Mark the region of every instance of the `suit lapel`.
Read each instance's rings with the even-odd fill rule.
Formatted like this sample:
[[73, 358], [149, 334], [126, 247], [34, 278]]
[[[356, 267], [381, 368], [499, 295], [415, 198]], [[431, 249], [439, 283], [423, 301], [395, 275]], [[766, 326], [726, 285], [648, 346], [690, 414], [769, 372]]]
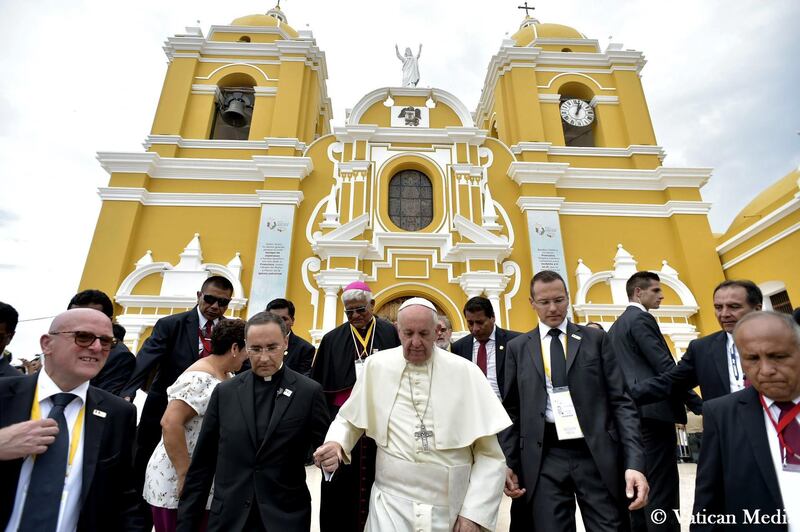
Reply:
[[727, 337], [726, 331], [721, 331], [712, 343], [711, 356], [715, 367], [726, 390], [730, 390], [730, 380], [728, 362]]
[[9, 387], [6, 395], [0, 397], [0, 426], [5, 426], [29, 420], [36, 387], [37, 380], [36, 376], [30, 376], [19, 380], [13, 385]]
[[576, 358], [581, 342], [582, 336], [578, 327], [571, 322], [567, 322], [567, 336], [566, 340], [567, 350], [566, 368], [568, 373]]
[[199, 322], [198, 309], [196, 306], [190, 313], [184, 324], [184, 329], [185, 337], [188, 343], [186, 347], [187, 351], [185, 351], [191, 355], [191, 361], [196, 361], [199, 357], [199, 331], [200, 327]]
[[502, 394], [504, 387], [505, 350], [506, 338], [505, 330], [501, 329], [498, 327], [496, 331], [495, 351], [496, 377], [498, 387]]
[[84, 413], [84, 427], [82, 436], [83, 440], [83, 480], [81, 488], [81, 504], [84, 501], [92, 482], [98, 459], [100, 447], [105, 427], [107, 422], [106, 417], [102, 417], [93, 413], [96, 411], [102, 411], [103, 396], [90, 387], [87, 391], [87, 401]]
[[738, 398], [742, 413], [740, 417], [744, 431], [748, 436], [758, 467], [765, 480], [771, 495], [775, 501], [782, 501], [777, 478], [773, 463], [765, 425], [763, 410], [759, 400], [757, 390], [750, 388]]
[[294, 395], [296, 380], [293, 374], [284, 367], [284, 373], [280, 387], [277, 391], [278, 393], [276, 397], [272, 414], [263, 440], [260, 444], [260, 447], [257, 454], [260, 454], [265, 448], [271, 436], [287, 409]]
[[526, 351], [531, 355], [533, 364], [540, 376], [542, 382], [545, 382], [545, 376], [542, 358], [541, 343], [540, 332], [538, 326], [534, 330], [527, 334], [526, 347]]
[[252, 370], [245, 373], [239, 383], [237, 395], [242, 412], [243, 418], [249, 434], [253, 448], [258, 448], [258, 443], [256, 437], [254, 402], [254, 387]]

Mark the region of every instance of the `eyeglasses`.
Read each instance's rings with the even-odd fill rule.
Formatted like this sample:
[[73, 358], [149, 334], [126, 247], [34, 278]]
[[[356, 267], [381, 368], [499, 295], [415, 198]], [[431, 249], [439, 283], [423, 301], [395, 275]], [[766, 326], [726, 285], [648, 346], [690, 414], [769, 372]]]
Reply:
[[99, 336], [87, 331], [61, 331], [57, 332], [49, 332], [50, 335], [67, 334], [73, 335], [75, 344], [85, 348], [90, 347], [97, 340], [99, 340], [100, 345], [103, 350], [110, 350], [117, 342], [116, 338], [109, 336]]
[[219, 307], [223, 308], [228, 306], [231, 301], [231, 298], [224, 298], [215, 296], [208, 294], [203, 294], [203, 301], [209, 305], [213, 305], [218, 302]]
[[367, 306], [361, 306], [363, 307], [359, 307], [351, 309], [345, 309], [345, 313], [347, 316], [351, 316], [356, 313], [360, 314], [364, 314], [367, 310]]
[[278, 352], [284, 349], [282, 345], [274, 344], [263, 347], [259, 346], [246, 347], [246, 351], [250, 354], [256, 355], [260, 355], [263, 353], [269, 354], [273, 354]]

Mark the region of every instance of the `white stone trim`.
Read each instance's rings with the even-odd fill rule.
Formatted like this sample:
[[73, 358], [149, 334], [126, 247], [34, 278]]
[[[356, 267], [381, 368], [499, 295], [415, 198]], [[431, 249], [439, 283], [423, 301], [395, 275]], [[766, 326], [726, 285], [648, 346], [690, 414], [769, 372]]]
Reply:
[[[453, 127], [416, 129], [403, 127], [379, 127], [372, 125], [347, 125], [343, 127], [335, 127], [333, 132], [339, 142], [350, 143], [360, 140], [367, 140], [372, 143], [410, 143], [433, 144], [452, 144], [457, 142], [468, 143], [472, 145], [482, 145], [487, 136], [487, 131], [474, 128]], [[419, 148], [413, 149], [420, 152]]]
[[262, 181], [267, 178], [290, 178], [302, 180], [313, 170], [313, 161], [307, 157], [275, 156], [252, 156], [251, 160], [225, 159], [174, 158], [161, 157], [156, 153], [98, 152], [97, 158], [101, 165], [109, 174], [117, 172], [136, 173], [143, 173], [153, 178], [188, 179], [230, 181]]
[[[546, 85], [540, 85], [536, 87], [539, 89], [550, 89], [556, 80], [564, 76], [576, 76], [584, 78], [590, 81], [595, 85], [597, 89], [605, 91], [612, 91], [616, 89], [613, 87], [605, 87], [593, 77], [582, 72], [569, 71], [571, 72], [563, 72], [552, 77]], [[570, 54], [571, 59], [578, 54]], [[559, 61], [563, 62], [563, 58]]]
[[568, 202], [562, 197], [545, 197], [523, 196], [518, 198], [517, 204], [522, 212], [529, 210], [556, 210], [562, 215], [645, 217], [669, 217], [675, 214], [692, 214], [707, 215], [711, 206], [709, 202], [693, 201], [678, 201], [670, 200], [663, 204], [640, 204], [593, 202]]
[[216, 95], [218, 91], [218, 86], [211, 84], [192, 84], [191, 89], [191, 94], [196, 95]]
[[519, 184], [528, 183], [549, 183], [561, 188], [630, 190], [664, 190], [671, 187], [701, 188], [708, 180], [712, 172], [711, 168], [686, 168], [660, 167], [650, 170], [613, 169], [595, 168], [571, 168], [568, 163], [551, 163], [514, 161], [509, 166], [507, 173], [509, 177]]
[[716, 250], [719, 255], [723, 254], [753, 237], [762, 231], [768, 228], [789, 215], [800, 209], [800, 191], [793, 198], [783, 205], [755, 223], [747, 227], [718, 246]]
[[355, 125], [359, 123], [363, 115], [370, 107], [376, 103], [386, 100], [389, 94], [393, 96], [415, 96], [427, 98], [432, 95], [433, 99], [437, 102], [441, 102], [451, 108], [457, 115], [461, 121], [461, 127], [474, 128], [474, 123], [471, 115], [467, 108], [457, 97], [446, 91], [438, 89], [407, 87], [398, 88], [384, 87], [375, 90], [362, 97], [359, 101], [353, 108], [347, 120], [347, 125]]
[[556, 104], [560, 103], [561, 99], [561, 95], [557, 93], [540, 93], [538, 96], [539, 101], [543, 103], [552, 103]]
[[516, 203], [522, 212], [530, 210], [560, 211], [566, 199], [562, 197], [538, 197], [520, 196]]
[[670, 217], [677, 214], [708, 215], [712, 203], [699, 201], [678, 201], [670, 200], [663, 204], [641, 204], [578, 202], [564, 202], [559, 212], [563, 215], [600, 216], [645, 217]]
[[265, 190], [256, 190], [256, 194], [258, 198], [258, 202], [262, 205], [268, 204], [271, 205], [288, 205], [299, 206], [305, 197], [302, 191]]
[[148, 135], [143, 144], [144, 149], [148, 149], [155, 145], [176, 145], [180, 148], [201, 149], [224, 149], [247, 150], [266, 150], [272, 147], [289, 147], [293, 148], [297, 151], [304, 152], [307, 145], [296, 138], [283, 138], [267, 137], [262, 140], [229, 140], [207, 139], [185, 139], [178, 135]]
[[619, 105], [619, 96], [599, 95], [594, 96], [590, 102], [591, 107], [595, 107], [600, 104], [608, 104]]
[[[529, 46], [536, 46], [540, 44], [545, 45], [574, 46], [594, 46], [596, 50], [599, 50], [599, 44], [598, 40], [585, 38], [581, 39], [571, 39], [549, 38], [540, 38], [536, 37]], [[571, 55], [577, 53], [587, 53], [585, 52], [574, 52], [567, 52]], [[566, 53], [564, 52], [556, 52], [559, 53]]]
[[258, 97], [273, 97], [277, 95], [278, 91], [278, 87], [263, 87], [257, 86], [253, 87], [255, 96]]
[[113, 187], [98, 187], [98, 194], [103, 201], [135, 201], [147, 206], [182, 206], [205, 207], [241, 207], [248, 208], [259, 207], [261, 203], [258, 196], [254, 194], [220, 194], [198, 193], [160, 193], [150, 192], [143, 188]]
[[[259, 67], [253, 64], [246, 62], [227, 62], [227, 63], [215, 69], [210, 73], [206, 76], [195, 76], [195, 79], [202, 80], [209, 80], [214, 76], [220, 71], [227, 68], [234, 67], [246, 67], [251, 68], [255, 70], [260, 73], [263, 80], [261, 81], [274, 81]], [[194, 90], [194, 84], [193, 87]]]
[[780, 232], [744, 253], [729, 261], [725, 262], [722, 266], [723, 270], [726, 270], [767, 248], [773, 244], [787, 237], [800, 229], [800, 222], [798, 222]]

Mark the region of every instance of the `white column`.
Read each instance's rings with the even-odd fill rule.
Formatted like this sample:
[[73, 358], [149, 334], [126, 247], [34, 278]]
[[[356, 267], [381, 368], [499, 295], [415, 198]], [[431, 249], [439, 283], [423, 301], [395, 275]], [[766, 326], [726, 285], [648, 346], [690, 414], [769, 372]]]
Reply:
[[502, 327], [500, 300], [501, 290], [493, 290], [487, 289], [486, 294], [492, 305], [494, 311], [496, 324], [498, 327]]
[[322, 287], [325, 293], [325, 297], [323, 313], [323, 330], [326, 332], [331, 330], [336, 327], [336, 320], [337, 322], [336, 312], [338, 299], [339, 285], [333, 286], [324, 286]]

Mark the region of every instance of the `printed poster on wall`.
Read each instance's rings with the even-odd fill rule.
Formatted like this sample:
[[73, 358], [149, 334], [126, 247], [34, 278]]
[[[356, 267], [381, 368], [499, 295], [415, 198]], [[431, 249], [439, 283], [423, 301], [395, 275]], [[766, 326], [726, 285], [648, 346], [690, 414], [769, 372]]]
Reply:
[[295, 205], [262, 205], [259, 230], [250, 296], [248, 304], [248, 318], [257, 313], [264, 310], [267, 304], [274, 298], [285, 297], [287, 286]]
[[527, 210], [528, 232], [530, 238], [532, 263], [534, 268], [534, 273], [544, 270], [551, 270], [560, 274], [564, 279], [569, 290], [569, 279], [567, 272], [558, 212], [550, 210]]

